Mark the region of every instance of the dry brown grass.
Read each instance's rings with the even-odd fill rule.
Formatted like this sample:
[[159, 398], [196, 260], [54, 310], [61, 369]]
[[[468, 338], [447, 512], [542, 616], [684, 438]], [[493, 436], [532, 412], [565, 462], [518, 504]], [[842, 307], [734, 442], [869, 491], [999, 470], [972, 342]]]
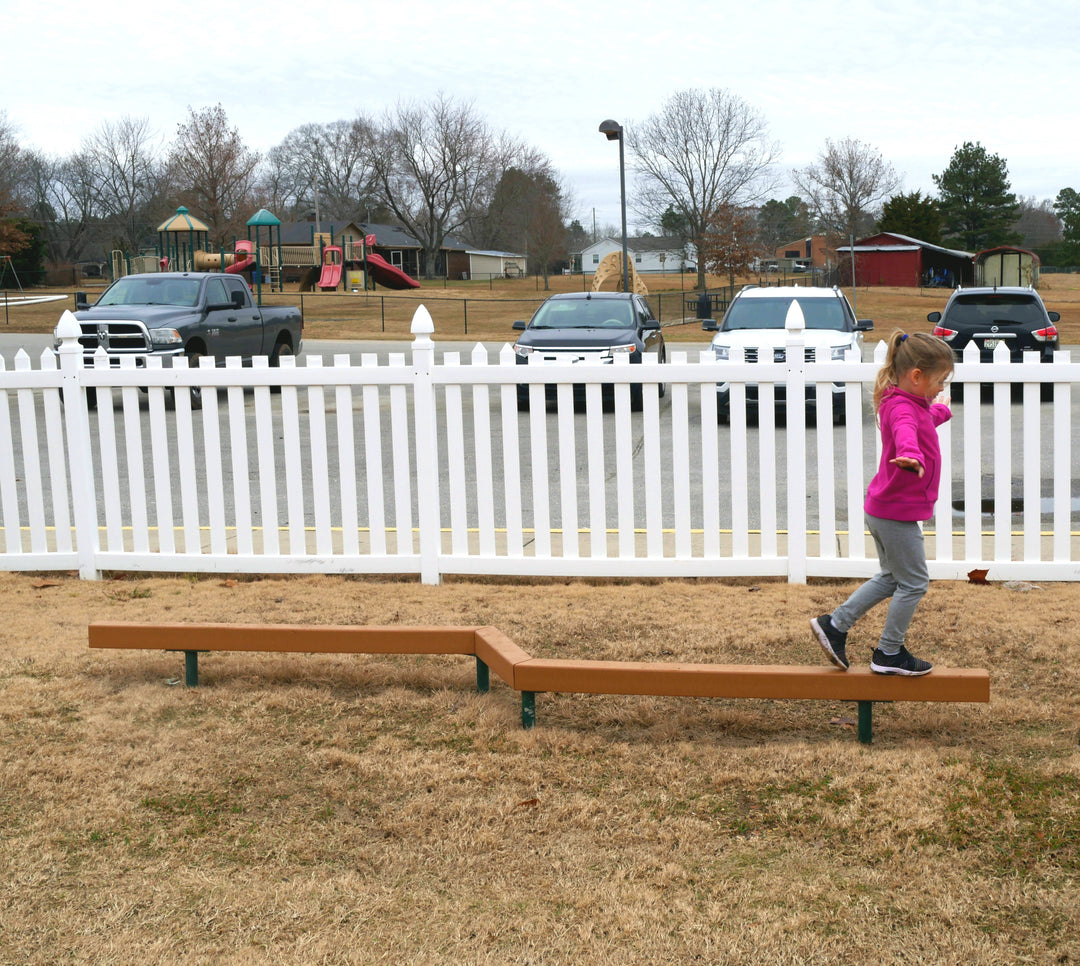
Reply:
[[[305, 339], [408, 339], [412, 316], [418, 305], [424, 304], [433, 316], [436, 340], [513, 341], [512, 321], [527, 317], [547, 294], [582, 290], [582, 277], [552, 276], [549, 293], [534, 279], [427, 283], [417, 292], [380, 291], [374, 294], [304, 294]], [[877, 336], [886, 337], [894, 326], [913, 331], [928, 328], [926, 313], [945, 307], [948, 290], [877, 287], [858, 290], [856, 298], [859, 317], [874, 319]], [[673, 343], [709, 341], [698, 323], [676, 324], [685, 297], [691, 295], [695, 276], [665, 275], [646, 278], [651, 293], [662, 297], [663, 305], [656, 305], [665, 323], [665, 338]], [[1049, 309], [1060, 311], [1063, 344], [1080, 344], [1080, 275], [1043, 275], [1040, 291]], [[70, 301], [9, 309], [9, 331], [51, 332], [64, 308], [74, 308]], [[299, 304], [302, 296], [294, 290], [279, 294], [264, 294], [264, 304]], [[727, 279], [709, 277], [711, 289], [727, 285]]]
[[[0, 963], [147, 963], [566, 964], [930, 962], [977, 964], [1080, 962], [1080, 652], [1075, 633], [1080, 584], [1054, 585], [1025, 594], [1002, 587], [935, 582], [916, 618], [911, 648], [942, 665], [990, 667], [991, 704], [877, 706], [873, 747], [857, 744], [850, 704], [542, 695], [535, 731], [521, 731], [518, 696], [497, 682], [487, 696], [475, 695], [472, 662], [460, 658], [213, 655], [202, 659], [200, 689], [184, 689], [180, 654], [88, 651], [85, 627], [91, 619], [494, 624], [535, 654], [766, 663], [819, 662], [806, 622], [845, 596], [851, 583], [451, 581], [441, 586], [335, 577], [235, 580], [156, 577], [95, 582], [0, 573], [4, 612], [0, 658], [0, 879], [4, 884]], [[883, 615], [873, 612], [853, 636], [853, 655], [863, 661]]]

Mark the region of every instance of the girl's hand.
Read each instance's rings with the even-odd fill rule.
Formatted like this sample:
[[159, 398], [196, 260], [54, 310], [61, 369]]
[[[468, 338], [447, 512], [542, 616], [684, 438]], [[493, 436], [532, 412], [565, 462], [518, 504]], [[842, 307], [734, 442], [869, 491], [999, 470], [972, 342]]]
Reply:
[[898, 457], [890, 460], [890, 463], [908, 471], [916, 473], [919, 478], [922, 478], [924, 474], [924, 469], [921, 463], [917, 459], [908, 457]]
[[933, 402], [941, 404], [951, 408], [951, 399], [948, 389], [941, 391], [934, 399]]

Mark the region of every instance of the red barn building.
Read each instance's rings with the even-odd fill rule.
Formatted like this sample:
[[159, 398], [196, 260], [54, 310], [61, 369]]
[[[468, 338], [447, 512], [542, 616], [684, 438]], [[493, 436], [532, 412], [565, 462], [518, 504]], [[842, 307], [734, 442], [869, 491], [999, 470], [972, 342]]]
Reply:
[[948, 287], [973, 284], [974, 274], [973, 257], [971, 253], [949, 249], [896, 233], [884, 232], [856, 241], [854, 246], [837, 247], [842, 284], [851, 284], [852, 262], [852, 251], [854, 255], [855, 284], [861, 286], [883, 286], [916, 287], [925, 285]]

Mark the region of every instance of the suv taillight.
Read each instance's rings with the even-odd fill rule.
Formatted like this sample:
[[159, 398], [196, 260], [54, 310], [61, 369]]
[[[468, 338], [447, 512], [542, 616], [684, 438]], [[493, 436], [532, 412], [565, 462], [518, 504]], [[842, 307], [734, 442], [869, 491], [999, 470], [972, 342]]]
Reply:
[[957, 330], [950, 329], [939, 325], [934, 327], [932, 334], [948, 342], [952, 341], [958, 333]]
[[1059, 334], [1057, 328], [1053, 325], [1037, 330], [1033, 334], [1034, 338], [1040, 342], [1051, 342], [1057, 340]]

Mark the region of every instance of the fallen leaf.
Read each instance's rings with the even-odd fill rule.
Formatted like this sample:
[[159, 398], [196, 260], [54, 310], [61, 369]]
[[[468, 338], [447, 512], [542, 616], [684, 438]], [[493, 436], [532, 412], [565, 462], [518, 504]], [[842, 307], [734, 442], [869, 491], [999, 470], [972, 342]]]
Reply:
[[59, 586], [57, 582], [43, 579], [39, 579], [32, 581], [31, 586], [36, 589], [41, 589]]
[[515, 806], [515, 808], [532, 807], [536, 807], [540, 804], [538, 798], [533, 798], [531, 799], [525, 800], [518, 802]]
[[237, 586], [238, 581], [234, 579], [226, 579], [219, 584], [219, 586], [227, 588], [232, 588]]
[[988, 570], [982, 569], [974, 569], [968, 572], [968, 576], [969, 582], [975, 584], [982, 584], [984, 585], [990, 582], [987, 580]]

